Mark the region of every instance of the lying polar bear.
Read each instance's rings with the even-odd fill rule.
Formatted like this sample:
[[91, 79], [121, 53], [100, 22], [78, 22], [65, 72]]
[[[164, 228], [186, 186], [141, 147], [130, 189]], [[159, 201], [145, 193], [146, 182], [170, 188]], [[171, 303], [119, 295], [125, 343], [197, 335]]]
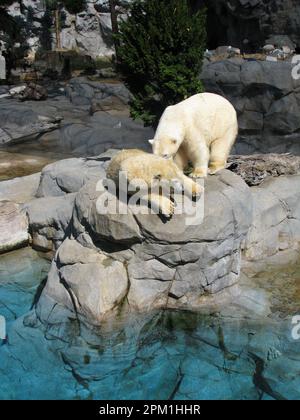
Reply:
[[213, 174], [225, 168], [230, 151], [236, 139], [238, 132], [238, 124], [236, 111], [230, 103], [224, 98], [218, 95], [210, 93], [203, 93], [191, 97], [176, 105], [167, 108], [162, 116], [156, 132], [155, 138], [149, 141], [153, 148], [153, 153], [167, 159], [174, 158], [178, 166], [182, 169], [187, 168], [189, 161], [193, 166], [193, 170], [191, 176], [196, 178], [206, 177], [208, 173]]
[[140, 180], [147, 184], [148, 188], [143, 198], [151, 204], [153, 209], [156, 209], [166, 217], [171, 217], [174, 213], [175, 206], [172, 200], [168, 197], [164, 196], [160, 193], [151, 193], [150, 187], [154, 185], [156, 181], [171, 181], [175, 183], [180, 183], [184, 190], [191, 197], [196, 197], [201, 195], [203, 188], [190, 178], [185, 175], [171, 159], [167, 161], [160, 157], [136, 149], [126, 150], [121, 151], [114, 156], [109, 165], [107, 171], [107, 178], [113, 180], [117, 186], [120, 180], [120, 173], [125, 173], [127, 182], [132, 184], [138, 189]]

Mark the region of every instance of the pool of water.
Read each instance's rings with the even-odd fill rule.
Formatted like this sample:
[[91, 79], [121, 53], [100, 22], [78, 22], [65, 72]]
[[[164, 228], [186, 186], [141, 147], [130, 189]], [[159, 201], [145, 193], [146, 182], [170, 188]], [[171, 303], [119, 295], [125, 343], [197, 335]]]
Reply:
[[[300, 399], [300, 342], [292, 338], [291, 314], [299, 307], [299, 293], [289, 291], [285, 297], [288, 311], [278, 292], [274, 293], [272, 306], [277, 316], [261, 319], [241, 318], [233, 313], [226, 317], [218, 313], [208, 315], [173, 311], [158, 311], [148, 314], [127, 316], [93, 329], [72, 320], [51, 320], [51, 324], [43, 325], [36, 316], [33, 306], [49, 267], [49, 263], [30, 250], [26, 249], [0, 257], [0, 314], [7, 318], [7, 340], [0, 342], [0, 399], [203, 399]], [[292, 267], [290, 272], [264, 273], [258, 275], [256, 281], [265, 284], [267, 290], [271, 288], [271, 283], [275, 278], [275, 286], [281, 281], [294, 287], [299, 283], [299, 267]]]

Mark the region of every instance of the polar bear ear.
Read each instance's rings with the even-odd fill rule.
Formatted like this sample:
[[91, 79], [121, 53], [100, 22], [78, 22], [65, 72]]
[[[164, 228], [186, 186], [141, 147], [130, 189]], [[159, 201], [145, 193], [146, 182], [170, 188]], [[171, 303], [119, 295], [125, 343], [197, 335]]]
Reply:
[[149, 139], [149, 143], [150, 145], [154, 145], [154, 139], [151, 139], [150, 141]]

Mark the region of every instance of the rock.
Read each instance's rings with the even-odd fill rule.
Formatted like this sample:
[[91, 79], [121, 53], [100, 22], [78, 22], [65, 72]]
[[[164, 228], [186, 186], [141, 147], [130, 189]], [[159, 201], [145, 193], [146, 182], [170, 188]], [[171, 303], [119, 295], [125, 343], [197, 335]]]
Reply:
[[112, 46], [112, 34], [111, 29], [110, 14], [98, 14], [93, 4], [89, 3], [88, 2], [87, 9], [74, 16], [71, 15], [67, 12], [68, 19], [70, 23], [67, 27], [63, 28], [61, 33], [62, 47], [68, 49], [72, 49], [76, 47], [89, 54], [94, 58], [106, 55], [112, 55], [113, 51]]
[[275, 50], [275, 46], [272, 44], [268, 44], [263, 47], [263, 51], [266, 53], [270, 53]]
[[269, 178], [259, 186], [251, 189], [252, 198], [254, 203], [254, 214], [253, 223], [249, 231], [245, 245], [244, 254], [246, 261], [256, 262], [275, 256], [277, 260], [284, 264], [279, 255], [285, 251], [293, 252], [293, 250], [297, 251], [299, 257], [300, 231], [300, 175], [294, 175], [292, 176], [281, 176], [278, 178]]
[[[102, 56], [110, 56], [114, 53], [112, 37], [111, 22], [109, 10], [100, 13], [95, 2], [88, 2], [81, 12], [77, 14], [71, 14], [65, 8], [63, 11], [64, 17], [60, 34], [62, 49], [69, 50], [77, 50], [90, 55], [95, 59]], [[48, 25], [49, 18], [47, 12], [46, 4], [30, 0], [22, 0], [20, 3], [7, 6], [8, 14], [22, 21], [27, 21], [26, 32], [27, 32], [26, 43], [30, 48], [28, 56], [32, 56], [44, 46], [43, 43], [50, 41], [39, 37], [39, 33], [44, 30], [45, 25]], [[126, 11], [122, 7], [121, 16]], [[54, 44], [56, 40], [51, 40]], [[3, 41], [6, 41], [3, 36]]]
[[107, 100], [108, 98], [118, 100], [123, 104], [123, 106], [127, 105], [130, 99], [130, 93], [126, 87], [121, 83], [105, 82], [107, 83], [102, 82], [92, 81], [84, 77], [76, 78], [70, 80], [67, 87], [67, 95], [72, 103], [77, 97], [84, 98], [91, 103], [93, 99], [99, 102], [103, 100]]
[[35, 199], [24, 205], [29, 221], [29, 230], [32, 240], [32, 244], [35, 249], [47, 252], [56, 250], [62, 242], [67, 234], [72, 216], [75, 197], [75, 194], [70, 194], [60, 197], [48, 197]]
[[28, 221], [25, 213], [18, 204], [5, 200], [0, 202], [0, 253], [4, 253], [27, 245], [29, 240], [28, 229]]
[[292, 64], [287, 61], [250, 61], [239, 58], [235, 58], [216, 62], [210, 62], [204, 65], [201, 78], [207, 91], [219, 94], [227, 98], [234, 106], [238, 113], [240, 131], [237, 142], [232, 152], [238, 154], [271, 153], [290, 153], [300, 155], [299, 114], [300, 110], [299, 93], [299, 82], [292, 77]]
[[127, 215], [117, 214], [99, 215], [97, 209], [96, 203], [100, 194], [95, 182], [89, 182], [81, 189], [76, 197], [74, 217], [74, 225], [73, 234], [76, 237], [85, 232], [86, 226], [88, 225], [89, 234], [94, 242], [102, 241], [105, 240], [119, 245], [122, 244], [128, 245], [142, 241], [142, 236], [138, 224], [130, 210]]
[[30, 83], [25, 89], [25, 90], [20, 93], [19, 98], [21, 101], [32, 100], [38, 101], [45, 100], [48, 98], [48, 93], [46, 88], [40, 85], [34, 83]]
[[102, 153], [111, 148], [117, 148], [121, 149], [125, 146], [128, 148], [139, 148], [145, 150], [150, 150], [146, 141], [154, 136], [152, 128], [145, 128], [141, 122], [134, 122], [129, 117], [123, 116], [114, 116], [110, 115], [105, 112], [97, 112], [90, 120], [89, 124], [74, 124], [64, 126], [60, 134], [61, 141], [68, 150], [72, 150], [76, 154], [83, 156], [97, 155]]
[[290, 47], [286, 46], [284, 46], [283, 45], [282, 50], [285, 55], [291, 55], [293, 51], [292, 51]]
[[[62, 84], [48, 82], [47, 87], [50, 96], [43, 104], [43, 113], [41, 125], [51, 121], [56, 122], [48, 133], [48, 129], [38, 126], [35, 134], [34, 119], [40, 120], [40, 102], [28, 101], [26, 107], [15, 98], [8, 100], [0, 98], [0, 110], [3, 114], [0, 125], [0, 137], [2, 141], [11, 142], [13, 137], [21, 141], [28, 139], [36, 139], [39, 143], [51, 148], [50, 159], [44, 165], [55, 159], [61, 159], [61, 151], [66, 156], [96, 156], [111, 148], [138, 148], [149, 150], [148, 139], [153, 138], [154, 134], [152, 128], [145, 128], [141, 121], [133, 121], [129, 116], [129, 108], [128, 103], [130, 96], [128, 91], [122, 83], [114, 83], [94, 82], [84, 77], [73, 79], [65, 90]], [[21, 173], [27, 174], [40, 171], [42, 167], [37, 167], [35, 170]], [[8, 87], [4, 87], [2, 92], [7, 92]], [[29, 137], [21, 137], [28, 132]], [[53, 149], [56, 154], [53, 159]], [[89, 111], [94, 115], [88, 115]], [[58, 119], [57, 115], [63, 116]], [[64, 119], [59, 123], [60, 118]], [[42, 129], [45, 133], [41, 133]]]
[[105, 164], [105, 157], [103, 162], [100, 156], [98, 161], [96, 157], [92, 160], [80, 159], [73, 158], [60, 161], [54, 163], [46, 166], [42, 171], [36, 197], [63, 196], [66, 194], [78, 192], [85, 183], [92, 180], [98, 181], [105, 176], [105, 172], [104, 168]]
[[17, 86], [9, 90], [9, 95], [13, 96], [13, 97], [21, 94], [25, 91], [26, 87], [26, 85], [19, 85], [21, 86]]
[[273, 35], [272, 37], [268, 38], [266, 42], [269, 44], [274, 44], [275, 46], [276, 47], [283, 50], [283, 48], [288, 48], [290, 52], [295, 50], [295, 45], [288, 35]]
[[[96, 261], [100, 253], [125, 265], [129, 282], [125, 293], [122, 287], [123, 300], [127, 296], [129, 308], [145, 311], [155, 308], [175, 308], [198, 309], [205, 304], [206, 295], [218, 296], [223, 291], [238, 282], [241, 263], [241, 244], [245, 239], [251, 222], [252, 212], [249, 189], [241, 178], [228, 171], [224, 171], [217, 176], [208, 178], [206, 184], [204, 221], [197, 220], [194, 225], [189, 225], [190, 219], [185, 215], [177, 215], [166, 225], [157, 215], [135, 215], [131, 206], [127, 207], [127, 214], [99, 213], [99, 201], [103, 193], [97, 190], [95, 182], [89, 182], [82, 187], [76, 197], [73, 215], [68, 237], [63, 242], [57, 253], [43, 297], [71, 309], [72, 303], [64, 285], [58, 279], [64, 278], [74, 292], [74, 297], [81, 293], [86, 301], [94, 300], [90, 292], [77, 290], [79, 279], [83, 279], [93, 285], [98, 272], [106, 273]], [[89, 306], [84, 313], [92, 323], [103, 315], [95, 306]], [[76, 310], [81, 311], [80, 307], [83, 303], [82, 297]], [[74, 258], [70, 258], [69, 253], [74, 253]], [[84, 266], [79, 262], [84, 259]]]
[[229, 51], [231, 47], [229, 46], [219, 46], [215, 51], [215, 55], [220, 56], [226, 54], [224, 55], [228, 54]]
[[0, 50], [0, 80], [5, 80], [6, 78], [6, 62], [5, 57], [2, 56], [2, 52]]
[[[269, 311], [266, 296], [252, 290], [249, 282], [240, 281], [241, 268], [251, 274], [276, 260], [282, 264], [299, 255], [300, 243], [300, 206], [299, 159], [291, 156], [263, 156], [237, 157], [230, 163], [241, 177], [227, 170], [205, 180], [204, 206], [195, 219], [185, 214], [176, 214], [169, 222], [156, 215], [136, 213], [134, 207], [118, 200], [117, 196], [100, 189], [95, 174], [100, 172], [103, 179], [109, 159], [116, 153], [112, 150], [101, 156], [88, 159], [75, 159], [63, 161], [49, 167], [45, 172], [40, 187], [43, 196], [25, 204], [33, 246], [39, 250], [56, 252], [46, 285], [38, 303], [38, 317], [43, 322], [60, 322], [63, 316], [81, 319], [97, 325], [105, 319], [122, 311], [150, 311], [156, 308], [195, 310], [224, 307], [232, 302], [244, 310], [267, 315]], [[116, 209], [109, 212], [101, 211], [101, 200], [105, 203], [108, 198], [114, 203], [123, 207], [120, 215]], [[241, 176], [251, 185], [259, 185], [249, 189]], [[77, 178], [79, 170], [85, 175]]]
[[36, 112], [35, 112], [24, 105], [18, 105], [17, 107], [13, 104], [8, 103], [1, 101], [0, 106], [1, 121], [0, 134], [0, 144], [2, 144], [23, 141], [26, 139], [32, 139], [36, 138], [42, 134], [57, 129], [60, 125], [61, 117], [47, 117]]
[[7, 200], [12, 201], [19, 204], [27, 202], [34, 198], [37, 192], [40, 180], [41, 173], [35, 174], [6, 181], [0, 181], [0, 200]]
[[[115, 260], [105, 256], [99, 252], [85, 248], [75, 241], [67, 239], [60, 248], [56, 255], [49, 274], [47, 285], [43, 291], [43, 295], [41, 301], [38, 306], [37, 311], [43, 311], [42, 305], [45, 299], [50, 298], [55, 302], [59, 302], [78, 315], [87, 319], [92, 323], [99, 324], [102, 320], [104, 316], [116, 309], [126, 296], [128, 285], [128, 280], [125, 266], [121, 263]], [[59, 264], [60, 270], [56, 265]]]
[[283, 59], [285, 56], [284, 52], [282, 51], [284, 50], [279, 49], [275, 49], [274, 51], [270, 53], [271, 57], [274, 57], [278, 59]]
[[293, 175], [300, 174], [300, 157], [289, 155], [284, 155], [269, 154], [265, 155], [237, 156], [230, 156], [227, 168], [237, 174], [240, 175], [249, 186], [259, 186], [266, 178], [273, 177], [278, 177], [284, 175]]

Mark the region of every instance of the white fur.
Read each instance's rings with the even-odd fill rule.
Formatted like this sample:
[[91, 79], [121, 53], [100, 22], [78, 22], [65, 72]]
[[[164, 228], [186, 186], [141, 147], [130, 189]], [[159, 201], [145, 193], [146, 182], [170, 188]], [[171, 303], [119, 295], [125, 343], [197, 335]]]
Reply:
[[[118, 185], [120, 173], [125, 173], [127, 182], [138, 186], [140, 180], [146, 183], [150, 189], [155, 180], [158, 179], [163, 182], [165, 180], [175, 182], [184, 187], [184, 191], [192, 197], [200, 196], [204, 189], [193, 180], [184, 175], [184, 174], [172, 160], [166, 161], [160, 157], [142, 151], [137, 149], [129, 149], [121, 151], [114, 156], [107, 169], [107, 177]], [[160, 194], [155, 194], [149, 190], [145, 195], [148, 201], [153, 204], [153, 208], [158, 208], [166, 216], [171, 216], [174, 212], [174, 205], [171, 199]]]
[[210, 173], [215, 173], [225, 167], [231, 149], [236, 139], [238, 131], [238, 124], [236, 112], [231, 103], [224, 98], [218, 95], [210, 93], [198, 94], [176, 105], [167, 108], [162, 116], [156, 132], [154, 140], [149, 142], [152, 144], [154, 154], [169, 158], [173, 157], [178, 165], [183, 169], [190, 161], [194, 169], [192, 173], [193, 177], [203, 177], [207, 176], [208, 168]]

